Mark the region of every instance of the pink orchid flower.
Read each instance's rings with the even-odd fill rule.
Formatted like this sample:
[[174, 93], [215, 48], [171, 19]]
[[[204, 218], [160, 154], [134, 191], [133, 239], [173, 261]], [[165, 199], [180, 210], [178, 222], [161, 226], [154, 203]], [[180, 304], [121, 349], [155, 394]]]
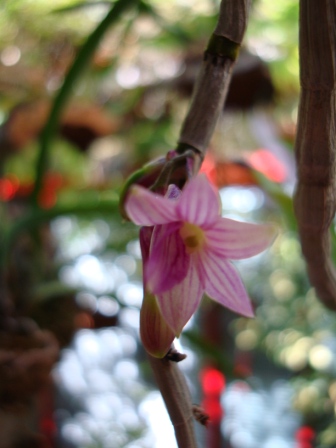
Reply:
[[221, 216], [219, 195], [208, 181], [205, 175], [200, 174], [190, 180], [181, 192], [177, 187], [171, 185], [165, 198], [139, 186], [133, 186], [130, 190], [125, 206], [127, 214], [135, 224], [143, 226], [154, 226], [150, 240], [149, 254], [144, 261], [144, 289], [155, 297], [162, 316], [174, 335], [178, 336], [187, 322], [197, 309], [204, 293], [227, 308], [246, 316], [253, 317], [252, 306], [240, 276], [230, 260], [249, 258], [265, 250], [272, 242], [276, 235], [275, 225], [269, 224], [260, 225], [235, 221]]

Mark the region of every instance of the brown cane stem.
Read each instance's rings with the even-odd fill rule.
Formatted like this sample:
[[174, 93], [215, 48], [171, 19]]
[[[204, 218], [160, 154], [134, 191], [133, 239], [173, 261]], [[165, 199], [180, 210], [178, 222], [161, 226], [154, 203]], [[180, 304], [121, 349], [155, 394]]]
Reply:
[[[250, 0], [222, 0], [221, 5], [219, 19], [215, 32], [211, 38], [204, 56], [204, 60], [198, 77], [190, 107], [182, 127], [177, 151], [184, 154], [189, 149], [193, 149], [197, 153], [204, 155], [223, 107], [231, 77], [232, 69], [240, 47], [247, 24]], [[179, 448], [197, 448], [194, 432], [193, 409], [188, 388], [184, 377], [177, 365], [166, 358], [160, 359], [149, 357], [154, 374], [165, 403], [175, 431], [176, 438]]]
[[177, 443], [180, 448], [197, 448], [197, 443], [195, 438], [192, 406], [191, 399], [187, 384], [184, 376], [179, 369], [177, 363], [170, 361], [166, 358], [160, 359], [149, 356], [150, 363], [157, 383], [165, 403], [169, 415], [174, 428]]
[[298, 127], [295, 148], [296, 152], [298, 179], [294, 203], [298, 224], [303, 254], [306, 259], [310, 281], [316, 290], [317, 294], [327, 307], [336, 310], [336, 277], [330, 254], [331, 249], [329, 228], [335, 213], [336, 127], [336, 92], [335, 88], [336, 74], [336, 34], [335, 30], [336, 16], [336, 5], [334, 1], [324, 0], [317, 2], [313, 0], [300, 0], [300, 70], [301, 92], [298, 121]]
[[218, 24], [205, 52], [204, 59], [194, 91], [192, 101], [181, 131], [179, 142], [180, 148], [190, 147], [195, 148], [204, 154], [206, 150], [223, 107], [231, 77], [232, 71], [239, 48], [242, 41], [247, 24], [250, 0], [223, 0], [221, 4]]

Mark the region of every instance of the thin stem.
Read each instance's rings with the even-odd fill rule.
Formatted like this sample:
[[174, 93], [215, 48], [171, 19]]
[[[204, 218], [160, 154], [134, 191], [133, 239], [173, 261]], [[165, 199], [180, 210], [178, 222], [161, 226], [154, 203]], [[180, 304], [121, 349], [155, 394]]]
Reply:
[[194, 431], [193, 415], [191, 399], [187, 384], [184, 376], [179, 369], [177, 363], [170, 361], [166, 358], [160, 359], [149, 356], [149, 360], [158, 386], [162, 395], [174, 428], [176, 440], [180, 448], [196, 448], [197, 446]]
[[211, 138], [216, 124], [224, 106], [224, 102], [227, 94], [229, 84], [231, 80], [232, 69], [242, 41], [247, 24], [250, 0], [223, 0], [221, 4], [219, 20], [214, 33], [205, 52], [204, 59], [198, 79], [195, 88], [189, 111], [183, 124], [179, 140], [179, 146], [181, 152], [183, 152], [183, 148], [188, 146], [196, 149], [204, 154]]
[[119, 201], [117, 197], [108, 200], [106, 199], [86, 201], [85, 204], [66, 205], [62, 206], [56, 206], [51, 209], [46, 210], [42, 209], [35, 209], [16, 221], [8, 230], [4, 235], [3, 240], [3, 244], [0, 251], [0, 267], [4, 267], [13, 244], [21, 233], [34, 229], [40, 226], [43, 222], [47, 222], [57, 217], [69, 215], [86, 215], [90, 213], [107, 213], [111, 214], [117, 211]]
[[80, 50], [72, 66], [71, 66], [62, 86], [53, 102], [49, 117], [40, 137], [40, 149], [36, 165], [35, 184], [32, 198], [33, 204], [37, 205], [40, 191], [42, 187], [44, 174], [47, 168], [48, 162], [48, 157], [50, 149], [50, 144], [55, 134], [60, 116], [65, 105], [72, 93], [72, 89], [75, 83], [82, 74], [103, 36], [110, 26], [118, 20], [123, 12], [132, 5], [137, 3], [139, 0], [117, 0], [114, 4], [110, 11], [88, 38]]
[[[250, 5], [250, 0], [222, 0], [219, 20], [215, 32], [210, 40], [196, 85], [190, 107], [182, 127], [177, 149], [180, 154], [184, 154], [191, 148], [195, 154], [201, 154], [201, 159], [207, 148], [219, 116], [223, 109], [227, 91], [231, 78], [231, 73], [247, 24], [248, 12]], [[194, 433], [193, 409], [188, 388], [184, 376], [179, 370], [177, 365], [166, 358], [160, 359], [149, 357], [151, 366], [164, 400], [175, 431], [176, 438], [179, 448], [196, 448], [197, 444]]]

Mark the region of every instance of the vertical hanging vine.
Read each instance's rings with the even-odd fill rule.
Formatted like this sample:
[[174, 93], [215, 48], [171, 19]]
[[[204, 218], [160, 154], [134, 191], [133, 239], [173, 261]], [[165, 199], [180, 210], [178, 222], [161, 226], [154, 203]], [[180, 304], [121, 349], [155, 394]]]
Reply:
[[[178, 142], [177, 151], [182, 154], [193, 151], [199, 161], [203, 159], [218, 119], [223, 108], [231, 78], [232, 70], [240, 48], [247, 25], [250, 6], [250, 0], [222, 0], [220, 8], [218, 23], [205, 52], [202, 66], [195, 87], [190, 107], [183, 124]], [[174, 427], [176, 438], [179, 448], [193, 448], [197, 447], [194, 433], [192, 416], [193, 410], [189, 392], [185, 381], [175, 362], [169, 358], [157, 359], [150, 357], [151, 365], [159, 387], [166, 404], [169, 415]]]
[[335, 92], [336, 70], [336, 1], [322, 0], [318, 2], [314, 0], [300, 0], [300, 71], [301, 93], [299, 109], [297, 135], [295, 148], [296, 152], [298, 181], [294, 201], [295, 212], [297, 217], [302, 249], [307, 264], [308, 272], [311, 283], [315, 288], [318, 296], [327, 307], [336, 310], [336, 279], [335, 270], [331, 260], [331, 246], [329, 229], [335, 213], [336, 201], [335, 195], [336, 155], [336, 103]]

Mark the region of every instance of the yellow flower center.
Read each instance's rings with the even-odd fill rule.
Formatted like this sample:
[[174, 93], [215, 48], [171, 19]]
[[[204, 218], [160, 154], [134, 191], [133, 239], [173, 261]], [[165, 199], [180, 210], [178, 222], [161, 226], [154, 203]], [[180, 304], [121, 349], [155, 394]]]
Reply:
[[203, 246], [205, 238], [203, 230], [199, 227], [193, 224], [185, 222], [180, 230], [180, 235], [186, 247], [186, 250], [189, 254], [197, 251]]

